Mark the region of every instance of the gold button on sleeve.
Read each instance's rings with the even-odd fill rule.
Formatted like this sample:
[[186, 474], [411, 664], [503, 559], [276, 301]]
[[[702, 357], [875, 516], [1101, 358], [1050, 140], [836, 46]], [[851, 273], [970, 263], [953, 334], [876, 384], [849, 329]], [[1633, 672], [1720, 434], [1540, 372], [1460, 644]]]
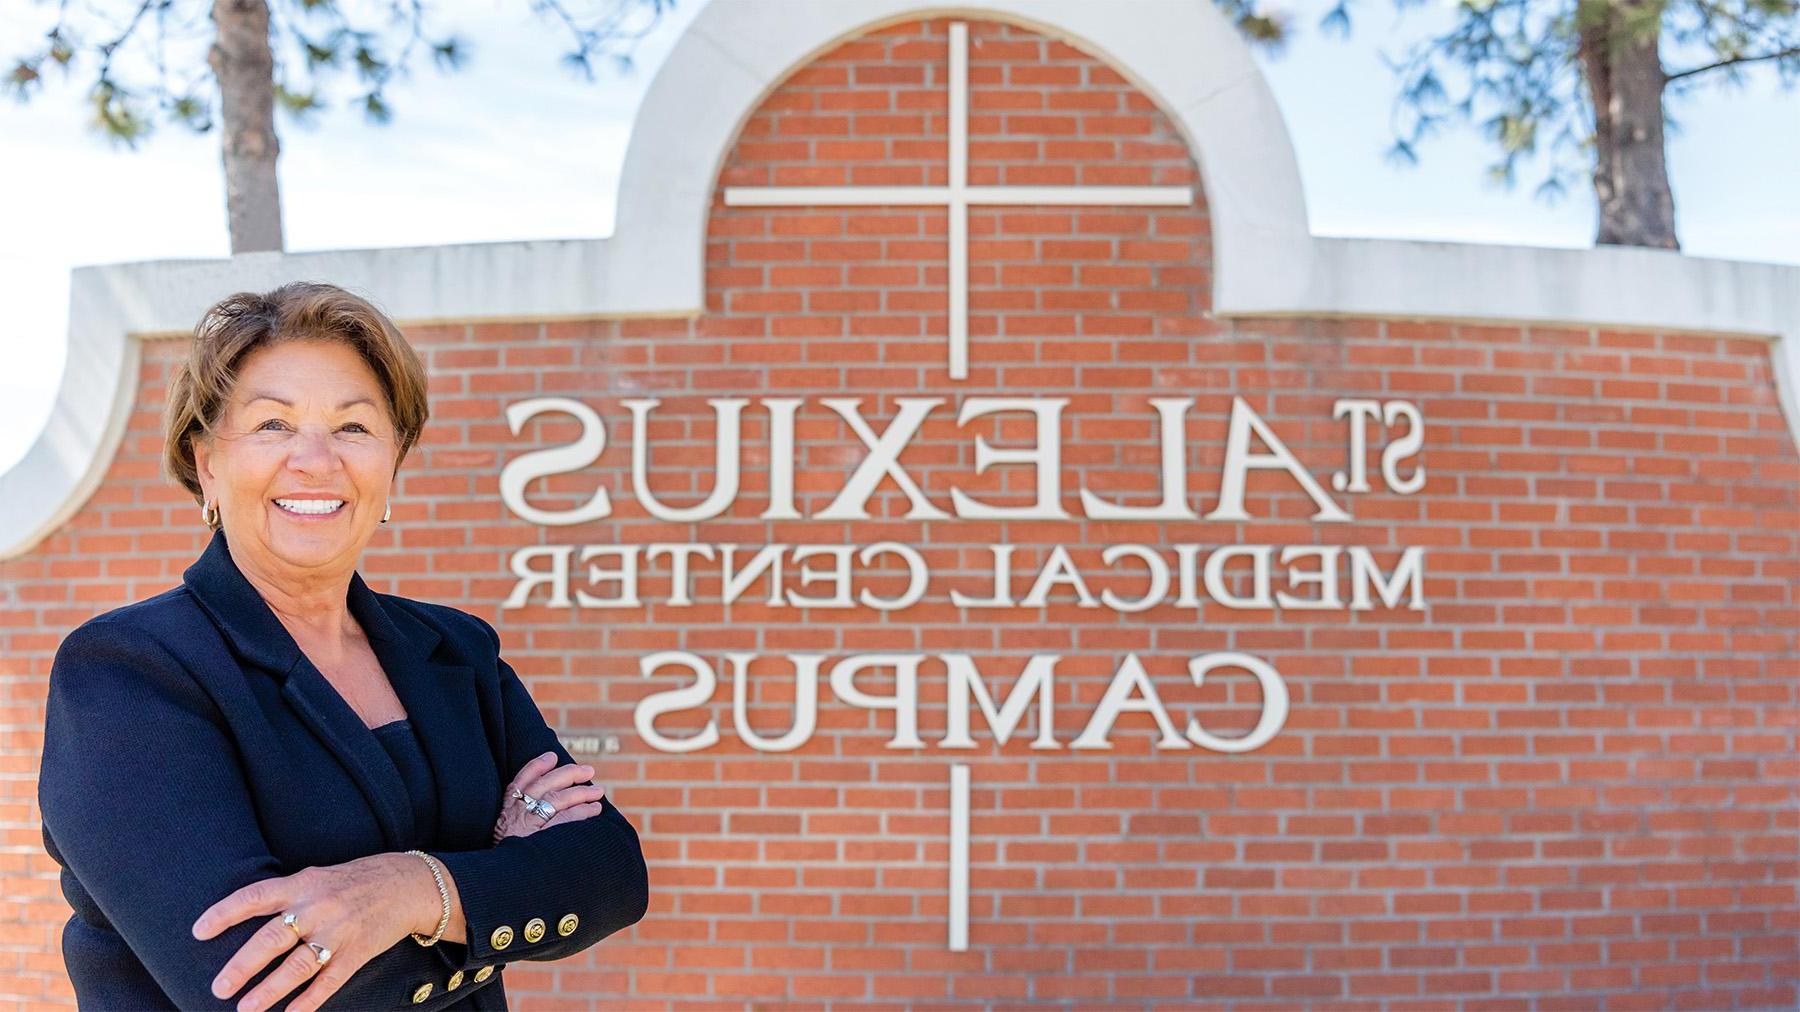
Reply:
[[484, 981], [493, 974], [495, 968], [491, 965], [481, 967], [476, 973], [473, 979], [478, 982]]
[[527, 942], [535, 943], [541, 940], [546, 930], [546, 922], [541, 918], [533, 918], [525, 925], [523, 934]]
[[560, 935], [565, 936], [571, 935], [575, 931], [579, 921], [578, 916], [573, 913], [567, 913], [558, 922], [557, 929]]
[[502, 950], [506, 948], [512, 943], [514, 935], [513, 929], [507, 925], [502, 925], [494, 929], [490, 937], [490, 946], [496, 950]]
[[433, 985], [430, 981], [422, 984], [413, 992], [412, 999], [413, 1004], [422, 1003], [429, 998], [433, 990]]
[[446, 990], [453, 990], [459, 987], [465, 978], [464, 971], [458, 969], [449, 979], [446, 986]]

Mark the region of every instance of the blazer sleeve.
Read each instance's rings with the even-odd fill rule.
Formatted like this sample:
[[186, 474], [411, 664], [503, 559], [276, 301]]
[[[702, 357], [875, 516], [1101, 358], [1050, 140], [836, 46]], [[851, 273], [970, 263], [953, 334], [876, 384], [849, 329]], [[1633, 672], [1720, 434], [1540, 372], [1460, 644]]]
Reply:
[[[176, 1008], [228, 1010], [287, 957], [273, 959], [231, 998], [213, 996], [210, 984], [227, 962], [272, 915], [247, 918], [207, 940], [197, 940], [190, 929], [203, 911], [245, 884], [286, 874], [266, 843], [224, 714], [173, 653], [145, 628], [100, 617], [71, 631], [58, 648], [50, 674], [38, 794], [45, 833], [58, 861], [71, 872]], [[414, 981], [439, 977], [435, 960], [408, 938], [360, 967], [326, 1002], [326, 1008], [394, 1007]], [[302, 985], [271, 1006], [280, 1010], [311, 985]], [[158, 1003], [156, 996], [144, 995], [143, 1007]]]
[[[455, 882], [468, 930], [467, 942], [434, 944], [450, 970], [459, 970], [512, 960], [552, 961], [570, 956], [642, 919], [648, 908], [648, 874], [636, 829], [607, 796], [599, 813], [582, 820], [551, 825], [524, 837], [508, 837], [484, 849], [468, 851], [427, 851], [444, 863]], [[545, 720], [516, 672], [502, 657], [498, 665], [503, 720], [502, 775], [507, 783], [532, 758], [554, 750], [558, 767], [574, 762]], [[499, 636], [485, 619], [463, 612], [480, 624], [498, 656]], [[529, 937], [541, 926], [542, 932], [535, 942]]]

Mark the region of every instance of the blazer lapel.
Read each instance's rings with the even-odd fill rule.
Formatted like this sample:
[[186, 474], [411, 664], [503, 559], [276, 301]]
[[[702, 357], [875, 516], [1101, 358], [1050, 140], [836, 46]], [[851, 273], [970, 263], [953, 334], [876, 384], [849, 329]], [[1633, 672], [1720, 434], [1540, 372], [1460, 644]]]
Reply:
[[[449, 848], [472, 849], [488, 846], [497, 806], [498, 788], [475, 688], [475, 669], [453, 655], [434, 660], [433, 649], [444, 637], [404, 607], [387, 603], [366, 585], [359, 573], [353, 573], [348, 596], [349, 607], [363, 628], [417, 734], [435, 782], [439, 839]], [[410, 798], [402, 794], [410, 825]], [[370, 739], [374, 733], [356, 721]], [[385, 762], [388, 754], [375, 742]]]
[[281, 690], [291, 706], [351, 773], [380, 823], [388, 849], [406, 849], [414, 831], [414, 817], [404, 783], [382, 745], [324, 676], [303, 656], [286, 676]]
[[[219, 529], [200, 558], [184, 572], [184, 582], [219, 627], [232, 648], [246, 663], [270, 672], [281, 681], [281, 692], [295, 713], [339, 760], [363, 792], [391, 850], [413, 846], [414, 820], [408, 789], [380, 741], [301, 649], [259, 593], [232, 561], [223, 531]], [[430, 658], [442, 635], [398, 606], [387, 605], [353, 571], [346, 604], [363, 629], [419, 737], [436, 782], [440, 836], [451, 846], [481, 846], [487, 842], [492, 814], [465, 785], [479, 782], [480, 765], [474, 760], [487, 750], [468, 751], [467, 744], [485, 742], [470, 666]]]

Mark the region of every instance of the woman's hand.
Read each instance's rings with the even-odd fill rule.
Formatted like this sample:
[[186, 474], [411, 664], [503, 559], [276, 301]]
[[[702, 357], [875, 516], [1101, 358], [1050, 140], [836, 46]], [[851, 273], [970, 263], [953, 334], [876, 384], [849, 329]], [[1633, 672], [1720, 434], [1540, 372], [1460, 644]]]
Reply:
[[[265, 1010], [310, 980], [311, 985], [287, 1007], [293, 1012], [313, 1012], [361, 967], [418, 928], [418, 874], [429, 874], [415, 856], [385, 852], [330, 866], [311, 866], [289, 876], [259, 880], [241, 888], [209, 907], [193, 925], [192, 934], [206, 940], [235, 924], [258, 915], [272, 915], [228, 961], [212, 984], [212, 994], [226, 999], [274, 960], [285, 955], [286, 959], [238, 1003], [239, 1012]], [[322, 945], [332, 952], [324, 967], [307, 941]], [[285, 925], [281, 914], [294, 914], [294, 926]]]
[[[492, 833], [495, 842], [510, 836], [527, 836], [549, 825], [583, 820], [601, 813], [606, 787], [597, 784], [587, 785], [594, 772], [591, 766], [571, 763], [555, 769], [556, 753], [550, 752], [536, 758], [525, 765], [506, 788], [502, 800], [502, 808]], [[557, 811], [548, 822], [526, 809], [524, 799], [514, 797], [515, 792], [540, 800], [548, 801]]]

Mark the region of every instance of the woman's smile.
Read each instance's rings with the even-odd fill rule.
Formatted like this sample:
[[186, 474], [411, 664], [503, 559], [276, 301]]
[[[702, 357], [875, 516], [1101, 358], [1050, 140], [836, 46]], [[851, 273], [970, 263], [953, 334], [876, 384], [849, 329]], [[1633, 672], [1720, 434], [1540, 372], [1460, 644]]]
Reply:
[[301, 521], [330, 519], [343, 514], [347, 500], [335, 498], [298, 497], [278, 497], [272, 501], [282, 513]]

